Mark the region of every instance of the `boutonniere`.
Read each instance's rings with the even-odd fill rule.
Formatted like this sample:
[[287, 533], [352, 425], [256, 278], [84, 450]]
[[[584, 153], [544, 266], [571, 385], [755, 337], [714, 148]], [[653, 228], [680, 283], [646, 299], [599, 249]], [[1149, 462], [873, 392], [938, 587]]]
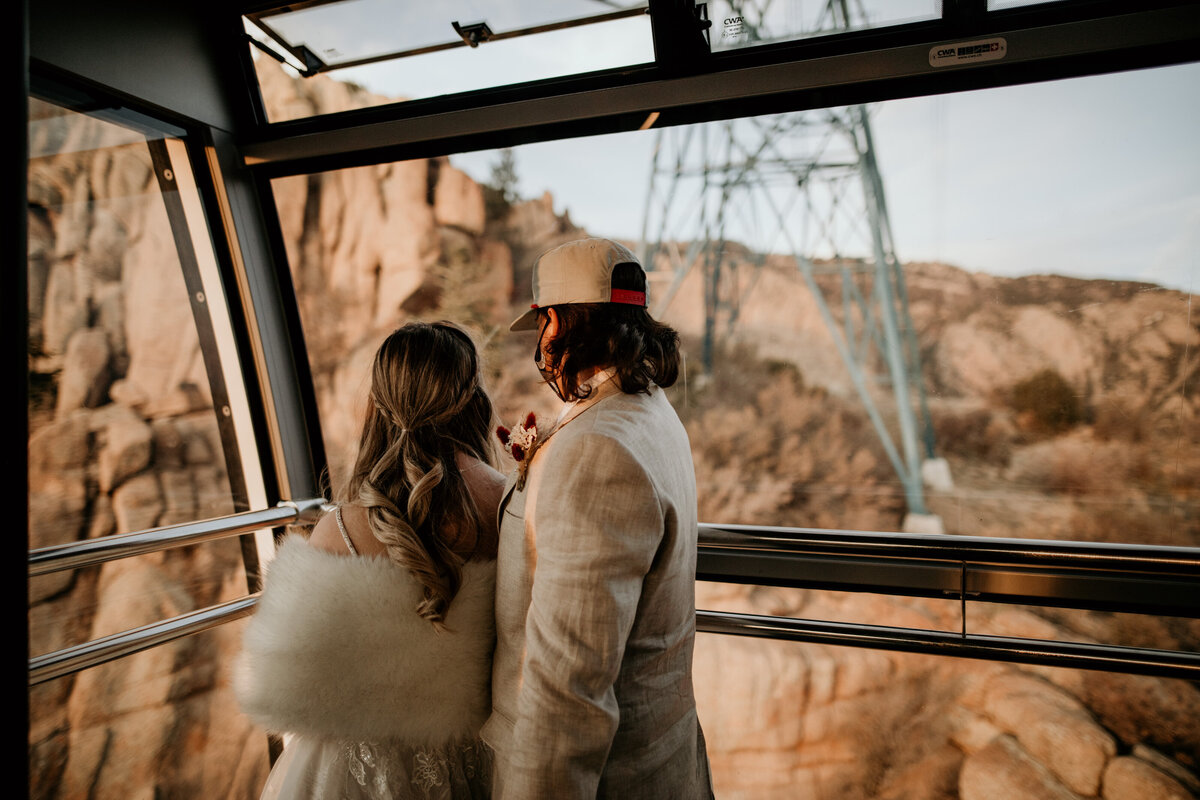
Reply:
[[502, 426], [497, 427], [496, 433], [502, 445], [512, 456], [517, 464], [518, 474], [516, 488], [521, 491], [524, 486], [528, 466], [537, 443], [538, 435], [535, 413], [531, 412], [526, 417], [523, 424], [518, 424], [512, 429]]

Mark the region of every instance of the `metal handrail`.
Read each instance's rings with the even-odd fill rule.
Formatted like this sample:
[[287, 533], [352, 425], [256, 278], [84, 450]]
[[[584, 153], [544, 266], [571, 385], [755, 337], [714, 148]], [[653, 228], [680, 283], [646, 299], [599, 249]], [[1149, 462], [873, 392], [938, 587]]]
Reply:
[[295, 501], [283, 501], [273, 508], [246, 512], [210, 519], [40, 548], [29, 552], [29, 573], [31, 577], [71, 569], [77, 569], [110, 561], [237, 535], [264, 528], [274, 527], [309, 518], [326, 502], [322, 497]]
[[[29, 553], [29, 575], [33, 576], [96, 565], [110, 561], [228, 537], [314, 518], [326, 502], [322, 497], [295, 501], [281, 501], [276, 507], [239, 513], [221, 517], [37, 549]], [[29, 685], [33, 686], [191, 635], [251, 614], [260, 594], [256, 594], [100, 638], [29, 659]]]
[[[850, 623], [843, 623], [705, 610], [696, 610], [697, 631], [773, 639], [933, 654], [938, 655], [1109, 671], [1196, 680], [1200, 677], [1200, 654], [1096, 644], [1036, 640]], [[30, 659], [28, 686], [33, 686], [225, 624], [250, 614], [258, 603], [259, 593]]]
[[[830, 556], [870, 566], [885, 562], [890, 570], [901, 564], [962, 564], [962, 576], [956, 592], [966, 600], [967, 562], [994, 567], [1048, 567], [1105, 573], [1141, 571], [1146, 581], [1168, 585], [1173, 577], [1200, 586], [1200, 548], [1186, 548], [1014, 539], [726, 525], [700, 525], [700, 560], [741, 556], [778, 558], [785, 563]], [[1195, 680], [1200, 677], [1200, 654], [1097, 644], [1034, 640], [953, 632], [819, 621], [703, 610], [697, 611], [697, 631], [926, 653], [962, 657], [1164, 676]], [[30, 574], [40, 574], [217, 538], [310, 517], [325, 503], [320, 499], [281, 503], [277, 508], [78, 543], [108, 543], [99, 550], [68, 545], [34, 551], [30, 556]], [[29, 685], [35, 685], [215, 627], [251, 613], [260, 595], [256, 594], [29, 659]], [[920, 596], [918, 589], [898, 581], [892, 593]], [[795, 575], [788, 583], [820, 585], [823, 579]], [[1026, 601], [1056, 601], [1055, 594], [1025, 596]], [[720, 580], [700, 568], [698, 580]], [[862, 584], [858, 591], [872, 591], [878, 588]], [[738, 576], [758, 581], [762, 576]]]
[[951, 656], [1152, 675], [1194, 680], [1200, 677], [1200, 653], [1089, 643], [1025, 639], [971, 633], [967, 626], [967, 600], [1115, 610], [1200, 618], [1200, 548], [1021, 539], [726, 525], [700, 525], [697, 579], [912, 596], [953, 597], [963, 603], [961, 632], [915, 629], [698, 610], [697, 631]]
[[1200, 576], [1200, 547], [1189, 547], [952, 535], [732, 525], [701, 524], [699, 534], [700, 549], [715, 553], [722, 550], [769, 552], [783, 554], [798, 552], [985, 563], [1002, 566], [1035, 566], [1079, 569], [1118, 569], [1129, 572], [1186, 574]]
[[1042, 640], [852, 623], [845, 623], [701, 610], [696, 611], [697, 631], [783, 640], [930, 654], [936, 655], [1147, 675], [1194, 680], [1200, 679], [1200, 653], [1064, 641]]
[[937, 598], [956, 598], [965, 604], [969, 601], [1030, 605], [1200, 618], [1200, 548], [897, 533], [702, 525], [697, 560], [697, 580]]
[[201, 632], [251, 614], [261, 594], [255, 593], [244, 597], [101, 638], [30, 659], [28, 685], [33, 686], [191, 635]]

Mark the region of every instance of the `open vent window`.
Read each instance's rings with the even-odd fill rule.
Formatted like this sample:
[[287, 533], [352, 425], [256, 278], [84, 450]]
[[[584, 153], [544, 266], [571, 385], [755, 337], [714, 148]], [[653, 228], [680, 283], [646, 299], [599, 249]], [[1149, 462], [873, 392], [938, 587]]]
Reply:
[[505, 4], [465, 0], [427, 5], [369, 0], [343, 0], [302, 4], [243, 16], [244, 26], [255, 47], [255, 63], [271, 122], [323, 113], [323, 109], [302, 103], [273, 102], [277, 62], [286, 65], [285, 71], [309, 77], [331, 74], [337, 80], [363, 89], [359, 102], [364, 106], [424, 98], [653, 63], [655, 57], [647, 4], [625, 0], [550, 0]]

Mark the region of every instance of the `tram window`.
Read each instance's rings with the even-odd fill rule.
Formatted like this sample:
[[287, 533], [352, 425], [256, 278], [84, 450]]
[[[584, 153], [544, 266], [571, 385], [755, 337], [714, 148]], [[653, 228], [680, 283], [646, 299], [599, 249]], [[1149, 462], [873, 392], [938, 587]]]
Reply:
[[[810, 642], [702, 633], [696, 639], [693, 681], [718, 795], [734, 797], [1019, 797], [1044, 787], [1044, 795], [1099, 796], [1098, 786], [1118, 786], [1140, 772], [1153, 781], [1152, 797], [1187, 796], [1197, 788], [1196, 768], [1200, 763], [1200, 690], [1192, 681], [951, 657]], [[903, 637], [907, 631], [958, 633], [963, 622], [959, 600], [699, 582], [696, 607], [712, 611], [815, 621], [815, 625], [854, 623], [883, 627], [890, 636]], [[1200, 632], [1195, 619], [967, 602], [966, 629], [973, 635], [1195, 650]]]
[[[514, 309], [527, 302], [530, 263], [541, 249], [587, 233], [621, 238], [648, 255], [653, 310], [682, 331], [686, 371], [670, 394], [692, 438], [703, 521], [864, 530], [938, 530], [957, 534], [1182, 545], [1200, 545], [1200, 384], [1194, 376], [1200, 335], [1194, 311], [1200, 167], [1188, 132], [1200, 125], [1195, 104], [1181, 103], [1200, 79], [1200, 66], [1186, 65], [1047, 83], [556, 142], [285, 179], [275, 182], [330, 454], [356, 438], [349, 403], [362, 396], [359, 363], [389, 327], [419, 314], [475, 316], [492, 349], [498, 399], [508, 415], [545, 403], [523, 345], [499, 329]], [[876, 301], [885, 288], [890, 312]]]
[[1146, 797], [1189, 797], [1200, 791], [1195, 771], [1200, 755], [1200, 730], [1195, 723], [1200, 694], [1193, 683], [1181, 680], [972, 660], [930, 655], [701, 633], [695, 640], [694, 684], [717, 796], [746, 798], [991, 797], [1095, 797], [1121, 786], [1143, 785]]
[[245, 619], [30, 688], [31, 723], [29, 736], [30, 798], [145, 797], [257, 799], [269, 770], [268, 737], [240, 714], [231, 685], [231, 655], [238, 650]]
[[31, 655], [36, 657], [242, 597], [248, 592], [242, 551], [236, 539], [225, 539], [170, 551], [119, 560], [100, 566], [30, 577], [28, 619]]
[[715, 52], [735, 49], [772, 42], [796, 40], [852, 31], [878, 28], [918, 21], [940, 19], [942, 12], [942, 0], [878, 0], [863, 2], [829, 2], [825, 0], [790, 0], [781, 3], [749, 4], [732, 0], [717, 0], [708, 4], [708, 15], [712, 22], [710, 37], [711, 49]]
[[[225, 515], [267, 505], [229, 314], [183, 131], [110, 103], [94, 103], [87, 114], [40, 96], [29, 99], [28, 241], [29, 331], [29, 541], [32, 549]], [[72, 797], [80, 794], [189, 797], [225, 796], [228, 763], [176, 764], [192, 751], [179, 743], [196, 735], [256, 752], [266, 744], [240, 715], [228, 694], [226, 670], [238, 646], [234, 625], [32, 688], [30, 750], [38, 797]], [[239, 541], [229, 539], [29, 578], [29, 654], [36, 656], [243, 596], [248, 590]]]
[[[572, 0], [488, 3], [465, 0], [427, 5], [366, 0], [343, 0], [246, 18], [246, 32], [284, 59], [292, 76], [305, 69], [306, 56], [319, 73], [330, 69], [329, 75], [310, 78], [318, 87], [335, 79], [361, 88], [353, 97], [357, 108], [654, 62], [654, 50], [646, 4], [626, 0], [601, 4]], [[328, 112], [303, 101], [303, 92], [291, 92], [277, 77], [278, 63], [256, 46], [252, 51], [269, 121], [276, 122]], [[379, 93], [378, 86], [388, 86], [386, 93]]]
[[30, 382], [30, 433], [31, 530], [35, 547], [222, 515], [249, 508], [253, 492], [263, 504], [244, 392], [225, 303], [186, 150], [180, 139], [85, 115], [40, 99], [31, 99], [29, 187]]
[[[1100, 643], [1117, 646], [1200, 652], [1200, 620], [1193, 618], [1111, 611], [1101, 611], [1067, 608], [1014, 606], [970, 601], [966, 604], [968, 619], [973, 629], [1004, 636], [1021, 636], [1033, 639], [1051, 639]], [[1036, 614], [1036, 622], [1022, 629], [1020, 619], [1033, 620]], [[1194, 713], [1200, 714], [1200, 701]]]

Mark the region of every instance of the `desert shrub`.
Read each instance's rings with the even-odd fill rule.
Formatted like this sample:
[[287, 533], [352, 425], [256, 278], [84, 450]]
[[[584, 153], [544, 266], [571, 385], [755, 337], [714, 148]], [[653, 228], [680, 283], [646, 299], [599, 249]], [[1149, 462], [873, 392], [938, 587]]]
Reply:
[[667, 391], [667, 395], [685, 425], [691, 425], [694, 417], [709, 411], [748, 408], [755, 404], [759, 393], [780, 371], [789, 372], [799, 382], [803, 382], [798, 369], [787, 370], [780, 362], [761, 361], [751, 346], [735, 343], [718, 347], [711, 372], [705, 373], [701, 360], [694, 354], [701, 352], [702, 346], [699, 337], [681, 335], [681, 374], [676, 383]]
[[1072, 436], [1042, 442], [1021, 448], [1014, 453], [1009, 471], [1009, 479], [1048, 492], [1076, 495], [1125, 494], [1134, 482], [1144, 484], [1154, 478], [1156, 468], [1144, 448], [1109, 442], [1098, 442], [1086, 436]]
[[886, 530], [898, 527], [905, 499], [873, 428], [860, 410], [816, 387], [805, 387], [797, 370], [786, 368], [771, 370], [768, 364], [748, 356], [720, 368], [681, 413], [691, 440], [700, 497], [700, 516], [707, 521], [789, 526]]
[[501, 190], [486, 184], [481, 186], [483, 194], [485, 214], [485, 221], [489, 223], [502, 222], [506, 219], [512, 207]]
[[950, 718], [946, 712], [953, 704], [959, 681], [938, 670], [919, 668], [913, 672], [899, 671], [894, 682], [878, 693], [863, 694], [855, 698], [858, 714], [846, 726], [846, 731], [861, 754], [860, 762], [864, 765], [860, 784], [826, 797], [863, 798], [918, 796], [926, 800], [952, 800], [958, 797], [957, 785], [963, 757], [961, 752], [948, 745]]
[[[441, 234], [441, 256], [430, 270], [432, 281], [427, 281], [429, 293], [428, 301], [432, 307], [429, 316], [451, 319], [473, 330], [486, 331], [493, 329], [497, 314], [495, 292], [488, 280], [490, 269], [473, 250], [471, 239], [457, 231], [443, 230]], [[405, 302], [406, 310], [414, 299]]]
[[482, 186], [485, 206], [485, 218], [490, 221], [502, 220], [506, 218], [513, 204], [520, 199], [516, 189], [519, 178], [516, 172], [515, 157], [511, 148], [503, 148], [499, 153], [498, 159], [492, 166], [490, 180]]
[[1063, 431], [1083, 420], [1083, 410], [1078, 395], [1062, 375], [1052, 368], [1046, 368], [1013, 385], [1011, 392], [1011, 406], [1024, 420], [1028, 420], [1033, 428], [1052, 433]]
[[1006, 462], [1010, 454], [1012, 445], [1011, 424], [1007, 424], [991, 410], [986, 408], [975, 408], [964, 411], [944, 410], [935, 411], [932, 416], [937, 449], [940, 454], [998, 463]]
[[53, 419], [59, 384], [58, 377], [55, 373], [37, 371], [31, 368], [28, 374], [28, 401], [31, 432], [44, 424], [49, 424]]
[[1135, 443], [1145, 441], [1150, 434], [1150, 422], [1143, 409], [1136, 408], [1128, 401], [1118, 398], [1107, 397], [1100, 401], [1096, 406], [1093, 427], [1095, 435], [1103, 441], [1118, 440]]
[[[1163, 465], [1162, 478], [1168, 491], [1178, 496], [1190, 496], [1195, 499], [1200, 492], [1200, 470], [1196, 463], [1197, 459], [1193, 456], [1190, 460], [1191, 463], [1185, 463], [1180, 460], [1175, 460]], [[1194, 502], [1190, 506], [1194, 511], [1200, 511]]]
[[1188, 510], [1175, 505], [1164, 505], [1131, 500], [1127, 502], [1107, 503], [1102, 506], [1077, 509], [1071, 517], [1071, 539], [1083, 541], [1126, 543], [1191, 547], [1200, 544], [1195, 528], [1195, 521], [1187, 518]]
[[784, 374], [791, 376], [798, 388], [804, 386], [803, 374], [799, 367], [792, 362], [776, 359], [765, 359], [764, 366], [768, 375], [773, 376]]

